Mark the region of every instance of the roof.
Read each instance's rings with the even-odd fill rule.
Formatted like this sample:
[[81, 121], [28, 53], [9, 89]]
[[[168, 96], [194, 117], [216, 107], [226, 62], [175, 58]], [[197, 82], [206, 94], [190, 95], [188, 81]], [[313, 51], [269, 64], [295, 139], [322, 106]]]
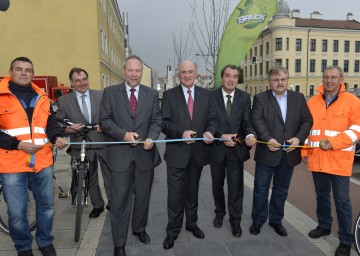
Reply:
[[360, 24], [358, 21], [354, 20], [331, 20], [313, 19], [295, 18], [295, 26], [298, 27], [312, 27], [321, 28], [338, 29], [359, 30], [360, 30]]

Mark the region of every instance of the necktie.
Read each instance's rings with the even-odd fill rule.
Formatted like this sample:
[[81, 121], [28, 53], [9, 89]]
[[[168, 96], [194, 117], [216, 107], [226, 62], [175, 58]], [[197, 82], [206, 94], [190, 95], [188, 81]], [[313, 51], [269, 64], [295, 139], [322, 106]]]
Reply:
[[83, 115], [89, 124], [90, 120], [89, 113], [87, 105], [85, 99], [86, 95], [84, 93], [82, 96], [81, 94], [82, 102], [82, 109]]
[[133, 88], [131, 89], [130, 90], [131, 94], [130, 95], [130, 107], [132, 112], [132, 116], [135, 117], [136, 110], [137, 104], [137, 102], [134, 92], [137, 90]]
[[191, 94], [191, 90], [189, 90], [191, 89], [187, 90], [188, 95], [189, 93], [188, 100], [188, 112], [189, 110], [190, 117], [192, 120], [193, 111], [194, 103], [193, 98]]
[[233, 96], [229, 95], [227, 95], [225, 96], [229, 99], [227, 99], [226, 108], [227, 114], [230, 119], [231, 107], [231, 97]]

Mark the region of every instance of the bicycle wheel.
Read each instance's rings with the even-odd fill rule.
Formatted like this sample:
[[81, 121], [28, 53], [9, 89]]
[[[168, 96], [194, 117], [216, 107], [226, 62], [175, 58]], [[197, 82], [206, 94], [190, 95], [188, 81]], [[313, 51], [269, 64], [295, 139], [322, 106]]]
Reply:
[[354, 230], [355, 244], [356, 248], [358, 253], [360, 254], [360, 215], [359, 215], [355, 224]]
[[[7, 205], [3, 197], [2, 196], [2, 189], [1, 178], [0, 180], [0, 228], [4, 233], [9, 234], [8, 220]], [[36, 227], [36, 217], [35, 213], [36, 205], [32, 195], [30, 191], [29, 192], [28, 215], [29, 227], [30, 231], [33, 231]]]
[[76, 197], [76, 210], [75, 229], [75, 239], [74, 237], [75, 242], [78, 242], [80, 237], [81, 223], [82, 211], [83, 207], [82, 203], [83, 193], [83, 185], [84, 173], [84, 169], [82, 165], [81, 164], [78, 170], [77, 194]]

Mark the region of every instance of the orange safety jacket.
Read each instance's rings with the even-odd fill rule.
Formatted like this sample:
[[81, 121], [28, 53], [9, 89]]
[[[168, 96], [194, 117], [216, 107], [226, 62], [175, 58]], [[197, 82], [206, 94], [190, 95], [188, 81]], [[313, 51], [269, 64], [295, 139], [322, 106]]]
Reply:
[[[318, 94], [309, 99], [308, 104], [313, 120], [313, 125], [305, 144], [306, 145], [313, 148], [302, 149], [302, 156], [308, 156], [308, 168], [310, 171], [327, 173], [342, 176], [351, 176], [356, 143], [360, 137], [360, 101], [356, 96], [346, 92], [344, 83], [342, 84], [336, 100], [331, 103], [327, 109], [326, 103], [323, 97], [324, 90], [323, 84], [317, 88]], [[320, 142], [323, 138], [327, 138], [332, 146], [333, 150], [324, 151], [319, 148]]]
[[0, 173], [11, 173], [34, 172], [38, 172], [45, 168], [53, 165], [51, 144], [46, 133], [47, 121], [50, 114], [50, 101], [45, 92], [43, 91], [33, 83], [31, 85], [33, 89], [38, 95], [35, 104], [32, 119], [30, 122], [21, 102], [13, 95], [9, 89], [9, 84], [10, 78], [8, 77], [1, 80], [0, 85], [0, 130], [14, 137], [23, 142], [28, 142], [44, 146], [34, 154], [28, 154], [21, 150], [9, 150], [0, 148]]

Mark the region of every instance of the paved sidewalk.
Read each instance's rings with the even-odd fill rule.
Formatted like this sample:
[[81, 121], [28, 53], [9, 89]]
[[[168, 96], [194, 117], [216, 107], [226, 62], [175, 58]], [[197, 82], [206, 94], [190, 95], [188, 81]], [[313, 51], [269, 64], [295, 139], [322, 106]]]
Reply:
[[[243, 219], [241, 225], [243, 232], [241, 238], [234, 238], [231, 233], [231, 228], [226, 215], [223, 227], [219, 229], [214, 228], [212, 224], [214, 216], [214, 204], [211, 191], [211, 179], [209, 166], [205, 167], [202, 174], [199, 195], [199, 225], [205, 233], [205, 239], [197, 239], [190, 233], [183, 229], [171, 250], [163, 250], [162, 244], [166, 234], [165, 230], [167, 223], [166, 202], [167, 198], [166, 167], [165, 161], [156, 169], [151, 198], [147, 231], [153, 242], [149, 245], [144, 245], [133, 235], [130, 228], [126, 250], [128, 256], [160, 256], [164, 255], [179, 256], [205, 256], [231, 256], [240, 255], [244, 256], [273, 255], [296, 255], [316, 256], [325, 255], [333, 256], [339, 240], [332, 235], [318, 239], [309, 239], [307, 233], [316, 226], [315, 222], [293, 206], [287, 203], [283, 224], [288, 232], [288, 237], [279, 237], [267, 223], [263, 226], [259, 235], [253, 236], [248, 231], [251, 224], [251, 213], [253, 177], [245, 171], [245, 190]], [[81, 238], [79, 243], [74, 242], [75, 209], [70, 203], [70, 198], [64, 199], [58, 198], [59, 190], [58, 186], [54, 182], [55, 216], [53, 232], [55, 239], [54, 243], [59, 256], [89, 256], [93, 255], [104, 256], [113, 255], [113, 245], [110, 226], [110, 217], [106, 210], [99, 218], [89, 220], [88, 215], [92, 209], [91, 205], [86, 207], [83, 214]], [[64, 190], [68, 190], [70, 183], [69, 158], [63, 151], [58, 153], [55, 172], [57, 179]], [[12, 256], [17, 255], [10, 238], [0, 231], [0, 256]], [[164, 151], [164, 144], [158, 144], [162, 156]], [[34, 244], [34, 255], [41, 255]], [[352, 252], [352, 256], [356, 256], [356, 252]]]

